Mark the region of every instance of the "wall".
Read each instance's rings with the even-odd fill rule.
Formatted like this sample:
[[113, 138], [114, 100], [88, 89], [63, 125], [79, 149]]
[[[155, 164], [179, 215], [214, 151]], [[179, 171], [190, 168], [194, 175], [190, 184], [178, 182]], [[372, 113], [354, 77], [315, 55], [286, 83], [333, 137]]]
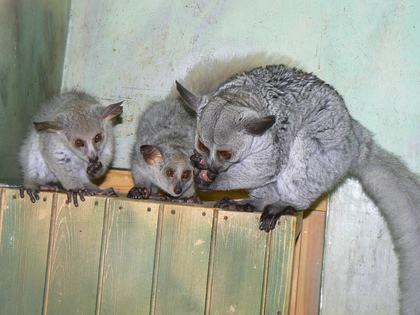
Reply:
[[[351, 114], [373, 132], [378, 143], [403, 157], [414, 171], [420, 172], [420, 143], [418, 75], [419, 63], [419, 13], [414, 0], [388, 1], [377, 0], [341, 1], [312, 1], [308, 0], [260, 1], [139, 1], [116, 0], [89, 1], [73, 0], [62, 89], [79, 88], [96, 95], [105, 103], [126, 99], [124, 107], [124, 123], [117, 126], [117, 151], [114, 167], [127, 168], [138, 115], [149, 101], [163, 97], [169, 90], [175, 79], [181, 78], [192, 65], [204, 56], [220, 56], [258, 51], [283, 54], [296, 60], [304, 70], [313, 72], [332, 85], [344, 96]], [[332, 194], [327, 228], [321, 310], [321, 314], [393, 314], [397, 313], [396, 260], [388, 233], [376, 208], [362, 192], [357, 181], [349, 180]], [[28, 61], [21, 65], [23, 71], [29, 71], [29, 79], [47, 71], [36, 71], [35, 63]], [[28, 96], [14, 92], [14, 105], [20, 94], [29, 108]], [[15, 137], [3, 143], [9, 147], [13, 145], [19, 137]], [[24, 76], [21, 72], [12, 82], [18, 82]], [[7, 57], [13, 62], [18, 57]]]
[[35, 1], [27, 0], [2, 0], [0, 4], [0, 109], [0, 183], [15, 184], [20, 183], [21, 179], [17, 155], [22, 140], [31, 124], [31, 118], [40, 103], [55, 93], [60, 92], [70, 6], [70, 1], [39, 0]]
[[414, 169], [419, 169], [418, 150], [412, 150], [419, 146], [418, 106], [419, 96], [417, 90], [419, 61], [417, 57], [418, 40], [416, 24], [416, 11], [410, 8], [416, 1], [337, 1], [333, 2], [293, 1], [262, 1], [257, 4], [252, 1], [181, 1], [177, 2], [106, 0], [99, 3], [74, 0], [64, 79], [63, 89], [82, 88], [107, 101], [125, 99], [125, 123], [117, 128], [119, 144], [115, 167], [129, 168], [128, 152], [134, 139], [135, 120], [141, 110], [151, 100], [163, 97], [172, 86], [176, 78], [182, 78], [187, 69], [204, 56], [221, 56], [258, 51], [277, 53], [293, 58], [304, 69], [314, 73], [333, 85], [345, 98], [352, 115], [374, 132], [379, 143], [404, 157]]

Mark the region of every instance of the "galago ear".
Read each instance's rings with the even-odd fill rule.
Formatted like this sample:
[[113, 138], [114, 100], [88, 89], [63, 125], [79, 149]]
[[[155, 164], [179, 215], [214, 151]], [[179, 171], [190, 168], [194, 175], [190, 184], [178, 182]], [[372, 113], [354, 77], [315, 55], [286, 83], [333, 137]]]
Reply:
[[189, 91], [177, 81], [175, 81], [176, 83], [176, 88], [178, 92], [187, 105], [193, 109], [195, 111], [197, 111], [201, 106], [202, 108], [203, 104], [202, 100]]
[[150, 145], [142, 145], [140, 148], [140, 152], [141, 152], [145, 161], [150, 165], [155, 166], [157, 162], [158, 161], [163, 159], [163, 157], [162, 153], [157, 147]]
[[33, 122], [34, 125], [36, 130], [40, 132], [44, 131], [53, 132], [61, 132], [63, 129], [63, 127], [61, 123], [60, 122], [52, 121], [45, 121], [43, 122]]
[[275, 116], [270, 115], [272, 116], [267, 116], [260, 118], [251, 118], [245, 121], [243, 126], [246, 132], [249, 134], [257, 136], [261, 135], [267, 131], [275, 122]]
[[124, 101], [121, 102], [109, 105], [102, 110], [101, 114], [101, 118], [104, 120], [109, 120], [122, 113], [123, 109], [123, 108], [121, 105]]

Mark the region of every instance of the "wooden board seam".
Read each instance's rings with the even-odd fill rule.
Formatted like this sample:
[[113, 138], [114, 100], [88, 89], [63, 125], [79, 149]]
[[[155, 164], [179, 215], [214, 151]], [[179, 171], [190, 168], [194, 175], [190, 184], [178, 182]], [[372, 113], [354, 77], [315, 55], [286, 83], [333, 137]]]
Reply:
[[292, 315], [296, 314], [296, 310], [297, 308], [296, 304], [297, 300], [298, 282], [298, 281], [300, 270], [299, 265], [300, 267], [300, 260], [302, 244], [302, 238], [301, 231], [300, 229], [299, 234], [296, 238], [294, 254], [293, 261], [293, 269], [292, 276], [291, 293], [289, 307], [289, 314]]
[[[302, 211], [299, 215], [295, 217], [295, 228], [293, 232], [294, 246], [291, 259], [288, 263], [288, 269], [287, 274], [291, 275], [290, 276], [288, 280], [289, 291], [287, 303], [288, 307], [287, 308], [288, 311], [290, 309], [290, 305], [292, 302], [291, 298], [292, 292], [293, 275], [294, 271], [294, 261], [296, 253], [296, 245], [298, 236], [301, 234], [302, 225], [303, 217], [303, 213]], [[297, 226], [300, 225], [300, 228]]]
[[215, 209], [213, 212], [212, 229], [210, 249], [209, 258], [208, 272], [207, 281], [206, 291], [205, 304], [205, 315], [209, 315], [210, 313], [211, 302], [212, 294], [213, 281], [214, 269], [214, 264], [215, 254], [217, 229], [218, 223], [217, 225], [219, 214], [219, 210]]
[[0, 191], [0, 252], [2, 248], [2, 240], [3, 230], [4, 216], [5, 208], [4, 210], [5, 198], [6, 188], [1, 188]]
[[164, 204], [159, 204], [158, 217], [157, 227], [156, 240], [155, 253], [154, 262], [154, 266], [153, 275], [152, 288], [150, 304], [150, 315], [154, 315], [155, 314], [157, 294], [158, 287], [159, 267], [161, 250], [163, 223], [164, 208]]
[[262, 293], [261, 308], [260, 313], [261, 315], [265, 315], [267, 295], [268, 281], [270, 265], [271, 244], [272, 234], [272, 230], [268, 233], [267, 238], [266, 249], [265, 256], [265, 260], [264, 273], [263, 282]]
[[97, 291], [95, 314], [99, 315], [101, 310], [102, 294], [103, 285], [104, 279], [104, 272], [108, 247], [109, 235], [108, 231], [109, 227], [109, 218], [110, 204], [110, 200], [108, 197], [105, 202], [104, 215], [103, 226], [102, 239], [99, 268]]
[[42, 309], [42, 315], [48, 315], [48, 307], [50, 291], [50, 284], [52, 268], [52, 262], [54, 251], [55, 234], [56, 222], [57, 207], [58, 199], [58, 194], [54, 192], [52, 202], [50, 222], [50, 227], [48, 245], [47, 259], [45, 279], [44, 290], [44, 295]]

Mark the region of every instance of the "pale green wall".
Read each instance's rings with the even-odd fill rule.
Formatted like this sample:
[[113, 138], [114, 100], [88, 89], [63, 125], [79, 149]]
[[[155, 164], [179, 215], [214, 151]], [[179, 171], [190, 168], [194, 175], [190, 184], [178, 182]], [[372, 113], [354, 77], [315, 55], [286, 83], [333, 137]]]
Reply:
[[303, 68], [316, 74], [333, 85], [344, 96], [352, 114], [375, 133], [378, 141], [387, 148], [403, 156], [414, 169], [420, 170], [418, 134], [420, 130], [418, 122], [419, 113], [418, 72], [420, 62], [418, 56], [418, 29], [416, 25], [419, 15], [414, 1], [265, 1], [129, 1], [117, 0], [89, 1], [73, 0], [72, 17], [63, 88], [83, 88], [105, 100], [128, 99], [125, 106], [126, 123], [118, 127], [120, 149], [114, 165], [118, 167], [129, 167], [129, 160], [126, 153], [133, 141], [134, 121], [139, 109], [152, 99], [164, 96], [176, 78], [180, 78], [197, 60], [210, 55], [223, 56], [235, 53], [241, 54], [260, 50], [292, 57]]
[[[127, 99], [124, 105], [124, 123], [117, 127], [117, 152], [114, 167], [128, 168], [138, 113], [152, 100], [163, 97], [177, 78], [182, 78], [188, 68], [205, 56], [228, 56], [234, 53], [243, 54], [260, 50], [292, 57], [305, 70], [313, 72], [336, 88], [343, 96], [352, 115], [373, 132], [377, 141], [386, 148], [402, 156], [414, 171], [420, 171], [420, 106], [419, 79], [420, 61], [419, 40], [420, 18], [418, 2], [414, 0], [400, 1], [332, 1], [294, 0], [272, 1], [265, 0], [199, 1], [133, 1], [115, 0], [91, 1], [73, 0], [71, 25], [63, 85], [64, 89], [78, 87], [97, 95], [106, 102]], [[376, 208], [362, 192], [358, 183], [349, 180], [333, 194], [328, 215], [321, 309], [323, 314], [397, 314], [397, 274], [396, 259], [388, 233]]]
[[21, 178], [17, 155], [21, 143], [30, 126], [32, 116], [39, 104], [51, 95], [60, 91], [70, 7], [70, 0], [61, 1], [47, 0], [0, 0], [0, 7], [0, 159], [0, 183], [15, 184], [21, 182]]
[[[351, 113], [375, 134], [375, 139], [384, 147], [402, 156], [414, 171], [420, 172], [420, 149], [419, 38], [419, 7], [416, 0], [398, 1], [326, 1], [300, 0], [270, 1], [266, 0], [196, 1], [144, 1], [110, 0], [95, 1], [73, 0], [62, 89], [79, 88], [91, 92], [105, 102], [126, 99], [124, 107], [124, 123], [117, 126], [117, 152], [114, 167], [129, 168], [129, 157], [138, 115], [148, 102], [164, 96], [177, 78], [181, 78], [192, 65], [205, 56], [228, 56], [234, 53], [243, 54], [256, 51], [265, 51], [292, 57], [303, 69], [313, 72], [336, 88], [344, 97]], [[357, 181], [350, 180], [332, 195], [327, 226], [322, 307], [322, 314], [395, 314], [397, 309], [396, 284], [396, 260], [389, 237], [378, 211], [362, 192]], [[0, 5], [0, 26], [2, 49], [0, 58], [1, 169], [3, 178], [15, 178], [17, 170], [16, 152], [19, 141], [26, 130], [22, 125], [27, 122], [36, 105], [58, 87], [61, 76], [62, 49], [65, 43], [66, 19], [69, 2], [27, 1], [3, 1]], [[26, 110], [25, 119], [20, 116], [21, 108]]]

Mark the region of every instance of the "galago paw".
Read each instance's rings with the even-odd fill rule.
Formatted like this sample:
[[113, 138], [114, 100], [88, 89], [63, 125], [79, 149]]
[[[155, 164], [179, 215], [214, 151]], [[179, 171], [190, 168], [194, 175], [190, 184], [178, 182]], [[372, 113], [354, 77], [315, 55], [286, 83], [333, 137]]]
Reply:
[[97, 190], [93, 190], [91, 195], [104, 195], [112, 197], [119, 197], [119, 196], [112, 187], [109, 188]]
[[85, 196], [92, 196], [93, 194], [94, 193], [90, 190], [86, 189], [70, 189], [68, 190], [67, 191], [67, 199], [66, 203], [69, 204], [71, 204], [73, 199], [74, 206], [77, 207], [78, 207], [79, 203], [78, 202], [78, 195], [80, 199], [83, 203], [85, 200]]
[[202, 202], [199, 196], [197, 195], [193, 195], [195, 196], [181, 198], [177, 199], [170, 200], [173, 202], [187, 203], [202, 204]]
[[134, 187], [128, 192], [127, 196], [128, 198], [139, 199], [149, 199], [150, 195], [150, 190], [144, 187]]
[[98, 171], [100, 171], [101, 170], [103, 166], [101, 162], [97, 162], [93, 163], [89, 163], [87, 168], [86, 172], [90, 177], [94, 177], [97, 176]]
[[214, 205], [215, 208], [219, 208], [223, 209], [240, 211], [247, 212], [252, 212], [256, 209], [250, 204], [243, 204], [229, 198], [228, 197], [224, 197], [218, 202]]
[[195, 167], [193, 172], [194, 178], [194, 182], [198, 185], [199, 189], [205, 191], [208, 186], [216, 179], [217, 175], [217, 174], [212, 172], [207, 168], [207, 164], [203, 156], [202, 156], [196, 151], [194, 151], [194, 155], [191, 156], [190, 159]]
[[269, 231], [274, 229], [279, 218], [280, 218], [281, 214], [275, 214], [277, 215], [270, 214], [267, 212], [263, 212], [260, 218], [260, 224], [259, 229], [268, 233]]
[[207, 169], [207, 165], [205, 160], [203, 156], [199, 154], [195, 149], [194, 151], [194, 155], [191, 156], [190, 159], [194, 166], [199, 169]]
[[22, 185], [19, 189], [20, 191], [20, 197], [23, 198], [24, 198], [25, 192], [26, 189], [27, 194], [29, 197], [32, 203], [34, 203], [38, 200], [40, 199], [39, 194], [40, 190], [38, 189], [34, 189], [28, 188]]
[[272, 207], [274, 206], [268, 205], [264, 210], [260, 218], [260, 224], [259, 229], [263, 231], [269, 232], [269, 231], [274, 229], [278, 220], [279, 220], [282, 215], [291, 214], [297, 211], [296, 209], [290, 206], [288, 206], [282, 209], [276, 209]]
[[202, 200], [201, 199], [198, 195], [193, 195], [195, 196], [192, 196], [188, 198], [187, 197], [185, 202], [187, 203], [202, 204]]

